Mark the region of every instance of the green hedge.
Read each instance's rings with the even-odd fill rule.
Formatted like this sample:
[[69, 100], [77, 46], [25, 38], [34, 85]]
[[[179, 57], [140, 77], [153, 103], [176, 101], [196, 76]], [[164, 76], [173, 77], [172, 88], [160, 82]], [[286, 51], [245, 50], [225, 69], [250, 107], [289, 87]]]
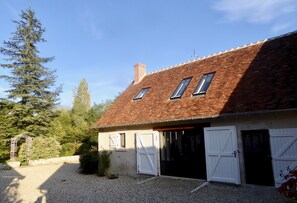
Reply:
[[67, 143], [63, 144], [60, 152], [60, 156], [69, 156], [76, 155], [79, 148], [80, 148], [81, 144], [82, 143]]
[[53, 138], [49, 137], [38, 137], [33, 139], [31, 150], [31, 152], [32, 153], [28, 154], [27, 146], [28, 147], [26, 143], [22, 144], [20, 148], [18, 159], [23, 165], [27, 163], [30, 158], [30, 160], [45, 159], [59, 157], [61, 148], [60, 144]]
[[0, 145], [0, 160], [8, 160], [10, 157], [10, 147], [5, 145]]

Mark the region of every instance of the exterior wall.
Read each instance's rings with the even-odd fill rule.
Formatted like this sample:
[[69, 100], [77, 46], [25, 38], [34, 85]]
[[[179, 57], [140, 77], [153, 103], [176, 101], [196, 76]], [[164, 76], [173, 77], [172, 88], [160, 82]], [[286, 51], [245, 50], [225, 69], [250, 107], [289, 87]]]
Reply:
[[[151, 129], [146, 129], [142, 130], [118, 130], [107, 132], [102, 132], [104, 133], [99, 132], [98, 141], [98, 146], [99, 152], [105, 150], [113, 152], [110, 154], [111, 166], [109, 172], [113, 174], [126, 175], [136, 175], [137, 171], [136, 150], [136, 134], [139, 133], [151, 133], [154, 131]], [[124, 149], [120, 149], [110, 148], [110, 143], [109, 137], [111, 134], [115, 134], [116, 133], [125, 133], [126, 138], [126, 148]]]
[[[127, 130], [117, 130], [106, 132], [100, 132], [98, 138], [99, 147], [99, 151], [105, 150], [112, 151], [111, 158], [111, 164], [110, 173], [120, 174], [121, 175], [134, 175], [137, 173], [136, 148], [136, 133], [154, 133], [153, 128], [149, 129], [141, 130], [135, 130], [131, 129]], [[284, 112], [282, 113], [274, 113], [263, 115], [251, 115], [241, 116], [229, 118], [222, 118], [209, 120], [205, 120], [205, 122], [210, 122], [211, 127], [226, 126], [236, 126], [237, 132], [238, 147], [239, 151], [240, 161], [240, 171], [241, 183], [246, 183], [245, 176], [245, 170], [243, 150], [243, 143], [242, 138], [241, 131], [246, 130], [274, 129], [281, 128], [297, 128], [297, 112]], [[126, 133], [126, 149], [114, 150], [116, 149], [110, 149], [109, 144], [109, 135], [113, 133]], [[159, 155], [158, 156], [158, 168], [160, 164]], [[179, 122], [178, 125], [183, 124]]]
[[238, 147], [240, 154], [239, 153], [240, 159], [240, 171], [241, 181], [242, 183], [246, 183], [245, 176], [245, 170], [243, 150], [243, 142], [242, 138], [241, 131], [246, 130], [255, 130], [266, 129], [289, 128], [296, 128], [297, 126], [297, 114], [293, 112], [293, 113], [288, 112], [286, 113], [276, 113], [268, 115], [239, 117], [230, 119], [218, 119], [211, 122], [211, 127], [224, 126], [236, 126], [237, 132]]

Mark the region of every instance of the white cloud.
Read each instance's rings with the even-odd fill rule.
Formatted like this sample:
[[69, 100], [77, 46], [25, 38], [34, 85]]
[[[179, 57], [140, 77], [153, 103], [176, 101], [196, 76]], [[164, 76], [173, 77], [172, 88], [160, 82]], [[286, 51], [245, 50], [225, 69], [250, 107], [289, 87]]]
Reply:
[[287, 14], [292, 13], [297, 11], [297, 0], [217, 0], [213, 6], [214, 9], [225, 13], [227, 19], [231, 21], [245, 21], [251, 23], [266, 23], [271, 22], [279, 17]]

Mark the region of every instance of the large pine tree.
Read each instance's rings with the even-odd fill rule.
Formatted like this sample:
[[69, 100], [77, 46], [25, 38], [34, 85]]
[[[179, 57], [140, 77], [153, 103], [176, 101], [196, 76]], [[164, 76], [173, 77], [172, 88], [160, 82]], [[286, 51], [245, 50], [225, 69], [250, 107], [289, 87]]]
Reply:
[[53, 57], [40, 57], [38, 48], [37, 47], [38, 43], [47, 41], [42, 37], [45, 30], [42, 26], [41, 22], [37, 19], [33, 10], [29, 9], [25, 11], [21, 11], [20, 17], [21, 19], [17, 21], [13, 21], [16, 25], [16, 31], [12, 33], [12, 36], [9, 41], [3, 41], [3, 47], [0, 48], [0, 52], [8, 58], [3, 59], [8, 63], [0, 65], [2, 68], [11, 70], [9, 75], [1, 75], [0, 77], [4, 79], [10, 84], [10, 88], [7, 92], [7, 100], [13, 103], [13, 107], [9, 112], [9, 116], [7, 116], [7, 122], [17, 129], [17, 133], [24, 132], [28, 132], [34, 137], [47, 134], [48, 128], [55, 115], [54, 110], [61, 88], [55, 88], [54, 85], [56, 77], [55, 72], [45, 67], [44, 64], [53, 60]]

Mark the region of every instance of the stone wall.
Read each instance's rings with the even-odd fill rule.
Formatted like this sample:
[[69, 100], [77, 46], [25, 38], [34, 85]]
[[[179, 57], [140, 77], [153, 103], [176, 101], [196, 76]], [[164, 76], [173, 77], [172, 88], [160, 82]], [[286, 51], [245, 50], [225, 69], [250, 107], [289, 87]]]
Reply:
[[55, 158], [46, 159], [32, 160], [29, 161], [29, 166], [43, 165], [54, 164], [59, 164], [67, 162], [68, 163], [79, 163], [79, 155], [75, 155], [77, 156], [71, 156]]
[[[79, 163], [79, 155], [75, 155], [77, 156], [71, 156], [55, 158], [46, 159], [34, 160], [30, 160], [29, 162], [29, 166], [45, 165], [52, 164], [61, 164], [66, 162], [67, 163]], [[0, 163], [0, 170], [8, 170], [12, 168], [16, 168], [20, 167], [20, 162], [9, 162], [9, 161], [6, 163]]]

